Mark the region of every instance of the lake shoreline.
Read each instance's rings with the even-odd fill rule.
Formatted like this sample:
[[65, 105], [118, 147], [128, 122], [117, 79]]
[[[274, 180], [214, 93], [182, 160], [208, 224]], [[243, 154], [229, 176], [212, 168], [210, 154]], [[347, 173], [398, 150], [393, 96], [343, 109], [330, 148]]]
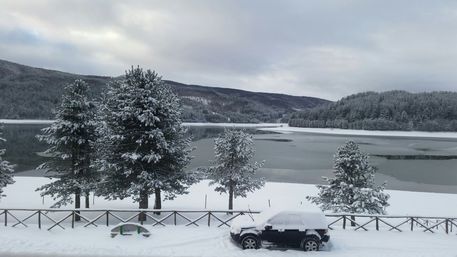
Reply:
[[346, 136], [371, 137], [386, 137], [393, 138], [391, 137], [406, 138], [434, 139], [450, 139], [457, 140], [457, 132], [436, 132], [414, 131], [391, 131], [369, 130], [356, 130], [348, 129], [326, 128], [315, 128], [295, 127], [291, 127], [287, 125], [269, 128], [259, 128], [259, 130], [267, 131], [271, 131], [281, 133], [297, 133], [318, 134], [323, 135]]
[[[415, 131], [404, 131], [388, 130], [384, 131], [376, 130], [358, 130], [348, 129], [326, 128], [291, 127], [286, 123], [217, 123], [195, 122], [184, 122], [183, 125], [189, 127], [217, 127], [250, 128], [256, 128], [263, 131], [269, 131], [283, 133], [283, 134], [296, 132], [300, 133], [317, 134], [327, 135], [346, 136], [375, 137], [389, 137], [410, 138], [433, 139], [453, 139], [457, 140], [457, 132], [437, 132]], [[55, 120], [44, 120], [24, 119], [20, 120], [10, 119], [0, 119], [0, 124], [13, 125], [34, 125], [41, 124], [39, 125], [51, 124]]]

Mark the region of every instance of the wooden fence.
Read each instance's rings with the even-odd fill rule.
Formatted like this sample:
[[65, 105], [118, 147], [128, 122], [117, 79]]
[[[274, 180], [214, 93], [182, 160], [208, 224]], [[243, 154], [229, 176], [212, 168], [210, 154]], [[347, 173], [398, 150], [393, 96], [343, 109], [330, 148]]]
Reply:
[[[255, 215], [259, 213], [258, 211], [222, 210], [174, 210], [132, 209], [112, 209], [108, 210], [84, 209], [0, 209], [0, 222], [6, 226], [10, 226], [14, 227], [19, 226], [27, 227], [32, 226], [36, 226], [41, 229], [43, 226], [47, 226], [47, 230], [51, 230], [57, 227], [64, 229], [67, 227], [87, 227], [91, 226], [96, 227], [103, 225], [108, 226], [117, 224], [121, 222], [138, 222], [144, 225], [161, 226], [173, 225], [198, 226], [204, 225], [220, 227], [225, 226], [229, 227], [232, 220], [241, 215]], [[140, 216], [146, 217], [146, 221], [138, 221]]]
[[[241, 215], [257, 215], [260, 211], [238, 210], [165, 210], [141, 209], [112, 209], [108, 210], [84, 209], [0, 209], [0, 224], [13, 227], [21, 226], [25, 227], [34, 226], [40, 229], [45, 228], [49, 230], [57, 228], [94, 227], [115, 225], [122, 222], [139, 222], [144, 225], [159, 226], [181, 225], [190, 226], [206, 226], [229, 227], [232, 220]], [[367, 231], [372, 230], [395, 231], [399, 232], [408, 231], [420, 231], [434, 233], [444, 233], [448, 234], [457, 232], [457, 218], [445, 217], [401, 216], [377, 215], [337, 214], [326, 214], [329, 224], [329, 229], [347, 229]], [[137, 221], [140, 216], [146, 217], [146, 221]]]

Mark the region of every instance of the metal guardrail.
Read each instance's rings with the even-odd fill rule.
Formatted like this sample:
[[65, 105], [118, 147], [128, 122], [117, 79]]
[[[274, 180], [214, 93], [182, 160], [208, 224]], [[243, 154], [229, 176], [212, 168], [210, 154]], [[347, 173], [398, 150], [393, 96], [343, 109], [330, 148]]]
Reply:
[[[144, 220], [138, 222], [144, 225], [161, 226], [179, 225], [192, 226], [205, 226], [229, 227], [232, 220], [239, 216], [244, 214], [253, 215], [260, 213], [259, 211], [241, 210], [171, 210], [163, 209], [159, 210], [151, 209], [0, 209], [0, 224], [13, 227], [21, 226], [25, 227], [36, 226], [41, 230], [44, 226], [48, 231], [58, 227], [62, 229], [69, 227], [73, 228], [78, 227], [92, 227], [116, 225], [120, 222], [130, 222], [136, 220]], [[399, 232], [408, 231], [420, 231], [434, 233], [452, 233], [457, 230], [457, 218], [453, 217], [400, 216], [386, 215], [335, 214], [325, 214], [329, 222], [328, 228], [332, 230], [337, 228], [370, 231], [368, 230], [374, 230], [395, 231]]]

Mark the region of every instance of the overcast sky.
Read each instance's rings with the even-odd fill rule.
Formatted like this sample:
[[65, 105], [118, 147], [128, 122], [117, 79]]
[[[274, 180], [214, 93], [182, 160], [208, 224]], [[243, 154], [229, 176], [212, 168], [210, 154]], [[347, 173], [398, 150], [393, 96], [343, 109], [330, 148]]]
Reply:
[[118, 76], [133, 64], [156, 70], [166, 79], [192, 84], [237, 88], [254, 91], [273, 92], [319, 97], [334, 100], [349, 94], [367, 90], [382, 91], [396, 89], [412, 91], [457, 90], [457, 1], [409, 0], [342, 0], [338, 1], [314, 0], [281, 1], [249, 0], [154, 1], [50, 0], [0, 0], [0, 58], [33, 66], [56, 69], [73, 73]]

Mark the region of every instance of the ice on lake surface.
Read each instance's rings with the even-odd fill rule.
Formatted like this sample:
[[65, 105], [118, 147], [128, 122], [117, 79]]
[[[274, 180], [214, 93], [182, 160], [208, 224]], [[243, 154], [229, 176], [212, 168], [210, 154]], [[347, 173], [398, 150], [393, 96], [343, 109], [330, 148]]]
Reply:
[[[457, 193], [457, 158], [457, 139], [436, 139], [383, 137], [321, 135], [296, 132], [284, 134], [256, 130], [254, 127], [247, 130], [254, 134], [256, 149], [256, 160], [266, 160], [265, 165], [259, 172], [259, 176], [263, 176], [269, 181], [313, 184], [322, 182], [321, 176], [332, 176], [333, 155], [337, 148], [348, 140], [353, 140], [360, 144], [362, 150], [372, 155], [371, 162], [378, 167], [377, 181], [381, 183], [387, 181], [387, 188], [416, 191]], [[17, 174], [41, 176], [42, 172], [32, 170], [44, 160], [40, 154], [46, 146], [38, 142], [35, 137], [45, 125], [5, 125], [4, 137], [8, 140], [6, 144], [7, 152], [5, 157], [11, 162], [17, 164], [17, 171], [27, 171]], [[210, 165], [213, 158], [214, 138], [224, 130], [220, 127], [190, 127], [189, 132], [193, 138], [193, 144], [197, 149], [191, 153], [194, 157], [189, 169]], [[443, 156], [450, 157], [443, 160], [423, 159], [391, 159], [384, 156]]]

